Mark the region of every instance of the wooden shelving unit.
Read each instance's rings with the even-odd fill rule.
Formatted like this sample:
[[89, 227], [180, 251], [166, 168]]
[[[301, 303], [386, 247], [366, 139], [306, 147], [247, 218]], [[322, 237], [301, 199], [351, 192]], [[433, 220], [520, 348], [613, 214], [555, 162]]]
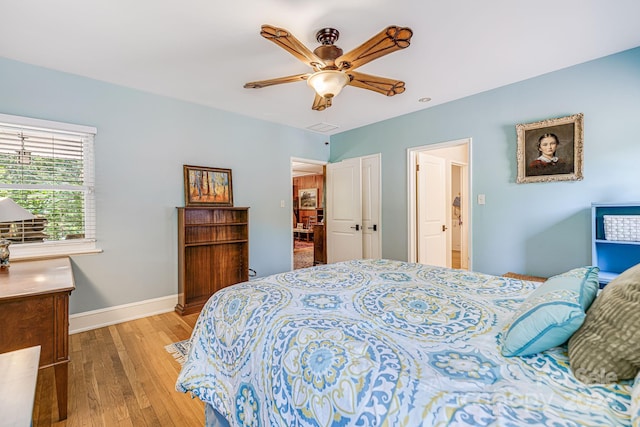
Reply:
[[248, 259], [249, 231], [248, 207], [178, 207], [178, 289], [179, 299], [175, 309], [181, 315], [198, 312], [213, 293], [227, 286], [248, 280], [249, 263]]
[[592, 203], [592, 264], [600, 267], [599, 278], [601, 286], [605, 285], [615, 278], [624, 271], [640, 262], [640, 242], [636, 241], [626, 241], [606, 240], [604, 228], [604, 215], [640, 215], [640, 203]]

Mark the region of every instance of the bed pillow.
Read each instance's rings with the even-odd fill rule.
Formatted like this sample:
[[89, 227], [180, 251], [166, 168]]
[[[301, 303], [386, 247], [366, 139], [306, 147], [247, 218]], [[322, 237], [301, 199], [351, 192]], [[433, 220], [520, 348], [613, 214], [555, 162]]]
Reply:
[[569, 360], [571, 369], [577, 378], [586, 383], [610, 383], [634, 378], [640, 370], [640, 263], [622, 273], [605, 287], [588, 311], [584, 324], [569, 340]]
[[595, 298], [599, 288], [598, 277], [599, 268], [592, 266], [574, 269], [562, 274], [551, 277], [526, 298], [504, 329], [502, 341], [502, 354], [507, 357], [531, 355], [565, 343], [582, 324], [585, 318], [585, 313]]

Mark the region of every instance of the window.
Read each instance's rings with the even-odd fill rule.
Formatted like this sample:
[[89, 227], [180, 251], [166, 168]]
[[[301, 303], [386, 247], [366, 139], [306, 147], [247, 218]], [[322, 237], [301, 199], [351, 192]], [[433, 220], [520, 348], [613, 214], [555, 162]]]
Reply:
[[0, 224], [0, 237], [10, 240], [12, 259], [51, 255], [60, 255], [96, 251], [94, 180], [94, 154], [93, 147], [96, 128], [39, 120], [0, 114], [0, 197], [9, 199], [0, 199], [0, 213], [2, 209], [1, 204], [15, 202], [23, 213], [22, 219], [3, 218]]

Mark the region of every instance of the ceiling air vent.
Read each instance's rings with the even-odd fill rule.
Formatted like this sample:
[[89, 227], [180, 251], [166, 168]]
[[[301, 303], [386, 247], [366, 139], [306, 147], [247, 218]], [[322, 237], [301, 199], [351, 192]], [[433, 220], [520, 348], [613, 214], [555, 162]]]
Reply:
[[321, 122], [311, 126], [307, 127], [309, 130], [317, 132], [328, 132], [337, 129], [338, 127], [339, 126], [335, 125], [324, 123]]

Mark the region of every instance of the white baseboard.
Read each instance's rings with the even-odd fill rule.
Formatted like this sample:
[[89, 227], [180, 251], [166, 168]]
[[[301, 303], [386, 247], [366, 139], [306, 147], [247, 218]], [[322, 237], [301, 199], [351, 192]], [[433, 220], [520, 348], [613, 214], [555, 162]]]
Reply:
[[178, 301], [178, 294], [169, 296], [146, 300], [112, 307], [74, 314], [69, 316], [69, 333], [72, 334], [94, 329], [141, 318], [168, 312], [173, 311]]

